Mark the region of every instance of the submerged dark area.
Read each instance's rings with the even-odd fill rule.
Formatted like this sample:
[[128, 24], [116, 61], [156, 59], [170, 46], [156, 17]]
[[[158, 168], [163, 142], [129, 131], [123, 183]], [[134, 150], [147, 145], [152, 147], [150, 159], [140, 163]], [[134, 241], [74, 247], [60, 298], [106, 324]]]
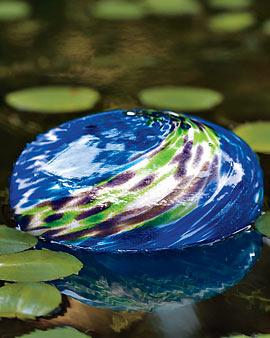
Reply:
[[[209, 21], [212, 16], [223, 11], [213, 9], [207, 1], [200, 1], [201, 9], [197, 15], [148, 15], [139, 19], [110, 20], [95, 17], [90, 9], [99, 1], [65, 0], [29, 1], [32, 10], [29, 17], [18, 20], [0, 21], [0, 132], [1, 145], [0, 190], [1, 206], [0, 223], [15, 225], [8, 205], [8, 187], [13, 164], [27, 143], [32, 141], [36, 135], [69, 119], [104, 110], [120, 108], [126, 109], [143, 106], [138, 97], [139, 92], [144, 88], [160, 85], [192, 86], [210, 88], [218, 91], [224, 95], [224, 101], [215, 108], [192, 113], [231, 129], [246, 121], [268, 121], [270, 112], [270, 33], [263, 30], [263, 23], [270, 18], [270, 3], [266, 0], [254, 1], [247, 10], [254, 16], [254, 24], [243, 31], [232, 33], [219, 33], [209, 29]], [[112, 300], [115, 310], [94, 307], [64, 296], [60, 313], [36, 320], [0, 319], [0, 337], [11, 338], [31, 332], [35, 327], [43, 330], [59, 326], [71, 326], [93, 337], [121, 337], [212, 338], [227, 337], [236, 334], [251, 335], [261, 333], [270, 333], [270, 241], [264, 238], [262, 254], [250, 272], [235, 286], [228, 288], [244, 276], [244, 270], [248, 268], [242, 261], [232, 270], [225, 268], [227, 262], [236, 258], [222, 252], [214, 253], [215, 259], [211, 270], [211, 250], [206, 253], [202, 250], [202, 260], [194, 263], [193, 270], [187, 263], [188, 257], [183, 258], [190, 280], [200, 283], [200, 271], [209, 268], [209, 280], [213, 284], [215, 273], [219, 281], [224, 281], [224, 285], [213, 285], [221, 292], [210, 292], [211, 299], [202, 300], [199, 294], [196, 303], [187, 302], [180, 305], [164, 306], [153, 312], [149, 312], [142, 306], [132, 306], [128, 312]], [[12, 91], [42, 85], [59, 85], [88, 86], [97, 90], [102, 97], [92, 109], [79, 112], [42, 114], [15, 110], [5, 103], [5, 95]], [[74, 289], [78, 279], [95, 281], [96, 271], [101, 270], [108, 280], [114, 282], [120, 277], [112, 271], [118, 260], [105, 260], [97, 256], [93, 266], [80, 277], [69, 277]], [[270, 169], [269, 154], [258, 154], [265, 174], [265, 210], [269, 209], [269, 188]], [[238, 247], [247, 255], [250, 249], [252, 259], [254, 253], [242, 238]], [[152, 285], [151, 297], [158, 297], [159, 290]], [[55, 282], [63, 292], [66, 286], [61, 281]], [[140, 304], [145, 302], [144, 294], [137, 300]], [[183, 288], [190, 289], [187, 281], [183, 281]], [[155, 277], [154, 267], [149, 272], [150, 277]], [[230, 250], [230, 245], [224, 243], [224, 250]], [[98, 300], [100, 295], [97, 287], [95, 296]], [[238, 273], [236, 277], [227, 273]], [[235, 246], [231, 252], [237, 251]]]

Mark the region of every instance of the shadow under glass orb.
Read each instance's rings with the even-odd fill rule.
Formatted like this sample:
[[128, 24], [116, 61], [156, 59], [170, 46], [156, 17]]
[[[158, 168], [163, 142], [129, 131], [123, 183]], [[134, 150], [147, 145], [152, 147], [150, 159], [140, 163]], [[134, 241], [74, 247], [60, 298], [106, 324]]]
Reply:
[[69, 249], [58, 244], [51, 244], [45, 243], [41, 245], [54, 250], [66, 251], [74, 255], [85, 264], [79, 275], [73, 275], [64, 279], [55, 281], [54, 284], [65, 294], [92, 306], [111, 308], [115, 310], [137, 310], [150, 311], [162, 305], [171, 304], [187, 304], [209, 298], [221, 293], [226, 289], [235, 285], [245, 276], [260, 256], [262, 245], [262, 236], [254, 231], [245, 231], [225, 240], [213, 244], [187, 248], [183, 250], [157, 252], [146, 254], [131, 253], [127, 254], [92, 253], [86, 250], [77, 250]]

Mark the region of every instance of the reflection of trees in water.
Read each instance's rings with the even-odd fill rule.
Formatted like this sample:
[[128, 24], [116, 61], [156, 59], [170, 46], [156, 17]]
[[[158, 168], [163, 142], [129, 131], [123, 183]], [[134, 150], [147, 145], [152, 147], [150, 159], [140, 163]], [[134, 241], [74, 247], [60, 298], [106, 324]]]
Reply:
[[269, 261], [270, 253], [270, 247], [264, 246], [262, 257], [259, 260], [253, 269], [238, 285], [219, 296], [197, 304], [197, 314], [200, 320], [201, 326], [202, 337], [212, 338], [225, 337], [229, 336], [234, 333], [239, 333], [249, 335], [256, 333], [269, 333], [270, 307], [270, 287], [269, 283], [270, 277]]

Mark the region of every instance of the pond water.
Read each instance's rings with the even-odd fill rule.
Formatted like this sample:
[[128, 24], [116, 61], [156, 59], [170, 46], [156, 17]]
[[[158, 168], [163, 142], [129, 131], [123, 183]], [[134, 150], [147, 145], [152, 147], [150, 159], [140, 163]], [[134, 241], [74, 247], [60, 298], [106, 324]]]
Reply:
[[[237, 33], [220, 33], [209, 29], [209, 18], [217, 13], [206, 1], [200, 1], [201, 9], [198, 14], [183, 16], [148, 15], [144, 18], [117, 20], [96, 18], [90, 10], [97, 2], [89, 0], [52, 0], [40, 1], [28, 0], [31, 10], [28, 18], [0, 21], [0, 123], [1, 157], [0, 175], [1, 223], [13, 225], [8, 205], [8, 187], [13, 164], [26, 144], [34, 139], [35, 135], [71, 118], [84, 115], [88, 110], [81, 113], [41, 114], [17, 111], [6, 104], [4, 98], [7, 93], [14, 90], [43, 85], [73, 85], [88, 86], [99, 91], [101, 98], [99, 102], [90, 112], [119, 108], [142, 107], [137, 94], [144, 88], [159, 85], [181, 85], [211, 88], [224, 94], [224, 101], [215, 108], [197, 114], [202, 117], [232, 129], [240, 123], [247, 121], [268, 120], [270, 112], [270, 36], [263, 32], [263, 23], [270, 18], [270, 2], [266, 0], [254, 1], [249, 10], [256, 20], [251, 27]], [[146, 295], [142, 295], [137, 304], [132, 307], [115, 306], [114, 310], [101, 308], [64, 296], [61, 314], [33, 321], [23, 321], [15, 319], [1, 319], [0, 324], [0, 337], [14, 337], [30, 332], [35, 328], [45, 329], [60, 326], [71, 326], [94, 337], [131, 337], [206, 338], [225, 337], [236, 334], [270, 333], [270, 242], [265, 238], [261, 256], [244, 278], [247, 267], [243, 263], [243, 258], [234, 261], [234, 268], [225, 270], [226, 262], [230, 261], [230, 257], [223, 257], [219, 251], [215, 261], [211, 261], [207, 252], [202, 252], [202, 261], [193, 261], [198, 277], [204, 268], [212, 266], [211, 275], [207, 277], [207, 287], [212, 286], [216, 278], [222, 283], [213, 289], [205, 300], [198, 297], [196, 304], [186, 300], [179, 304], [166, 304], [151, 312], [144, 305]], [[269, 209], [270, 169], [269, 155], [259, 154], [265, 177], [265, 210]], [[241, 238], [238, 249], [253, 256], [255, 252]], [[110, 259], [101, 270], [108, 278], [117, 279], [114, 273], [109, 276], [105, 269], [117, 263]], [[95, 271], [85, 272], [82, 278], [95, 283]], [[98, 272], [100, 268], [98, 258], [93, 266]], [[58, 282], [59, 289], [65, 290], [66, 286]], [[72, 295], [75, 289], [71, 287], [68, 294]], [[226, 242], [224, 250], [231, 250]], [[186, 262], [184, 269], [191, 269]], [[200, 291], [195, 282], [196, 293]], [[221, 255], [219, 267], [217, 258]], [[157, 300], [159, 290], [155, 289]], [[78, 281], [69, 282], [74, 286]], [[97, 290], [96, 299], [100, 297]], [[226, 288], [236, 283], [234, 287]]]

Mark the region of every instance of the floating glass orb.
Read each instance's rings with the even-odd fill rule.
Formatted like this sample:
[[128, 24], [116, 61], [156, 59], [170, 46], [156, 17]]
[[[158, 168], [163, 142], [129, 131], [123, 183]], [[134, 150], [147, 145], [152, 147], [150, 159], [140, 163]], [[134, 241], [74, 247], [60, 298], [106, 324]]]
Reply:
[[256, 156], [249, 146], [232, 132], [219, 126], [196, 117], [167, 111], [159, 111], [140, 109], [132, 110], [116, 110], [90, 115], [64, 123], [58, 127], [38, 136], [36, 140], [26, 146], [15, 165], [11, 181], [10, 201], [20, 229], [54, 242], [98, 252], [148, 252], [180, 248], [213, 242], [227, 237], [248, 227], [260, 215], [263, 199], [263, 183], [262, 172]]

